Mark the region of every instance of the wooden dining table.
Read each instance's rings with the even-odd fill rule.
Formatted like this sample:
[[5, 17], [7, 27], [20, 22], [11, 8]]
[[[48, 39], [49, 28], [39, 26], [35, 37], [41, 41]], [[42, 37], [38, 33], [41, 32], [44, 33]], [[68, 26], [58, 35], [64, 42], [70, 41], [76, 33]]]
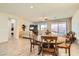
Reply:
[[[65, 42], [67, 38], [66, 37], [58, 36], [57, 37], [57, 44], [60, 44], [65, 43]], [[39, 44], [43, 43], [40, 41], [42, 41], [41, 36], [49, 36], [49, 35], [40, 35], [36, 37], [38, 38], [33, 41], [35, 41]], [[32, 38], [28, 37], [23, 37], [23, 38], [31, 40], [34, 40]], [[53, 35], [50, 35], [50, 37], [51, 36]], [[50, 42], [53, 43], [55, 42]]]
[[[66, 37], [58, 36], [57, 37], [57, 44], [59, 44], [64, 43], [67, 38]], [[48, 36], [52, 37], [50, 36], [55, 37], [51, 35], [41, 35], [39, 36], [38, 36], [36, 40], [40, 42], [42, 41], [41, 36]]]
[[[61, 44], [66, 42], [65, 41], [67, 38], [66, 37], [58, 36], [57, 37], [57, 44]], [[51, 38], [52, 35], [40, 35], [36, 37], [38, 38], [36, 39], [35, 40], [37, 44], [38, 42], [38, 45], [42, 43], [41, 41], [41, 39], [42, 41], [41, 36], [50, 36]], [[32, 38], [28, 37], [24, 37], [25, 39], [34, 40]], [[54, 37], [55, 36], [53, 36], [53, 37]], [[54, 43], [54, 42], [53, 41], [53, 43]]]
[[[42, 43], [45, 43], [43, 42], [45, 41], [41, 42], [42, 40], [42, 38], [40, 37], [44, 36], [55, 37], [57, 37], [57, 45], [64, 43], [65, 43], [65, 42], [67, 38], [66, 37], [58, 36], [46, 35], [41, 35], [36, 38], [38, 38], [37, 41]], [[54, 45], [55, 42], [56, 41], [52, 42], [47, 42], [48, 44], [53, 43]], [[58, 54], [60, 52], [57, 52], [57, 56]], [[39, 50], [39, 52], [40, 52], [40, 51]]]

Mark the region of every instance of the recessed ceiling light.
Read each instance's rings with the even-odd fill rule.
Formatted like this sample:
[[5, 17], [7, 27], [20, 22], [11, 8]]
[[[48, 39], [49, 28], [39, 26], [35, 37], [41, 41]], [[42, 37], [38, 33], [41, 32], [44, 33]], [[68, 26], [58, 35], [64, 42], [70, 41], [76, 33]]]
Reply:
[[47, 19], [47, 17], [44, 17], [44, 19]]
[[47, 20], [49, 19], [46, 17], [44, 17], [45, 22]]
[[30, 6], [30, 8], [34, 8], [34, 6]]

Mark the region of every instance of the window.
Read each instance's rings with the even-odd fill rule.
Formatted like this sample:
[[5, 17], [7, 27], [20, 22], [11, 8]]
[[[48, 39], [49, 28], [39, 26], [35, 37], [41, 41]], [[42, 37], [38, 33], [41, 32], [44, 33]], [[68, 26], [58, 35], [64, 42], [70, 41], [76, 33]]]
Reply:
[[40, 25], [38, 23], [38, 30], [40, 30]]
[[45, 24], [41, 24], [41, 30], [43, 30], [47, 29], [47, 23], [43, 23]]
[[66, 22], [61, 22], [59, 23], [55, 23], [51, 24], [51, 31], [57, 33], [59, 33], [57, 34], [62, 36], [66, 34]]
[[58, 32], [58, 24], [52, 24], [51, 27], [51, 31], [54, 32]]
[[66, 34], [66, 22], [61, 22], [63, 23], [59, 23], [59, 34], [61, 35]]

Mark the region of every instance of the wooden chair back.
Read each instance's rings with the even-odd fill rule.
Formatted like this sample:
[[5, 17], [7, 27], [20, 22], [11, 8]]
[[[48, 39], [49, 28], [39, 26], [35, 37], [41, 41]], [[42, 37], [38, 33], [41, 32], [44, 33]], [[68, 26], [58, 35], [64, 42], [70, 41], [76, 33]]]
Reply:
[[52, 42], [50, 41], [55, 41], [56, 44], [57, 42], [57, 37], [55, 36], [41, 36], [42, 41], [41, 39], [42, 43], [43, 41], [47, 41]]
[[[53, 36], [41, 36], [42, 41], [41, 39], [42, 43], [43, 46], [44, 41], [49, 44], [49, 43], [53, 43], [51, 44], [54, 45], [54, 48], [51, 48], [55, 50], [54, 51], [54, 54], [56, 54], [57, 46], [57, 37]], [[44, 48], [42, 45], [42, 51], [44, 49], [46, 49], [46, 48]], [[52, 50], [51, 49], [50, 47], [49, 49], [47, 47], [47, 51], [48, 50]], [[50, 53], [50, 52], [49, 51], [49, 53]]]

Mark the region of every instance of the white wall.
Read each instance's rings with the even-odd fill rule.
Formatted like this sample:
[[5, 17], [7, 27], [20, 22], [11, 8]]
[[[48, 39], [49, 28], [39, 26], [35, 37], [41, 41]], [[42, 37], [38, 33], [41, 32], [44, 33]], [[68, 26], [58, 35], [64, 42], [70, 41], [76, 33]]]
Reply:
[[8, 40], [8, 21], [7, 17], [3, 16], [0, 15], [0, 42], [3, 42]]
[[26, 25], [26, 31], [28, 37], [29, 35], [29, 25], [34, 23], [31, 22], [26, 20], [24, 20], [24, 24]]
[[29, 25], [34, 23], [31, 22], [26, 20], [25, 19], [25, 23], [24, 23], [26, 26], [26, 31], [29, 31]]
[[13, 16], [8, 14], [2, 13], [0, 13], [0, 43], [3, 42], [8, 41], [9, 33], [9, 22], [8, 24], [9, 18], [15, 18], [15, 19], [17, 18]]
[[76, 12], [73, 16], [72, 19], [72, 32], [73, 30], [76, 34], [77, 39], [79, 40], [79, 10], [77, 11]]
[[19, 39], [18, 37], [20, 29], [21, 29], [21, 25], [24, 24], [26, 25], [26, 30], [28, 34], [29, 30], [29, 25], [33, 23], [27, 20], [24, 20], [24, 18], [20, 16], [15, 16], [10, 14], [4, 13], [0, 13], [0, 43], [3, 42], [8, 41], [8, 39], [10, 34], [9, 30], [10, 32], [10, 27], [9, 20], [10, 18], [14, 18], [16, 21], [15, 36], [17, 36], [14, 38]]

